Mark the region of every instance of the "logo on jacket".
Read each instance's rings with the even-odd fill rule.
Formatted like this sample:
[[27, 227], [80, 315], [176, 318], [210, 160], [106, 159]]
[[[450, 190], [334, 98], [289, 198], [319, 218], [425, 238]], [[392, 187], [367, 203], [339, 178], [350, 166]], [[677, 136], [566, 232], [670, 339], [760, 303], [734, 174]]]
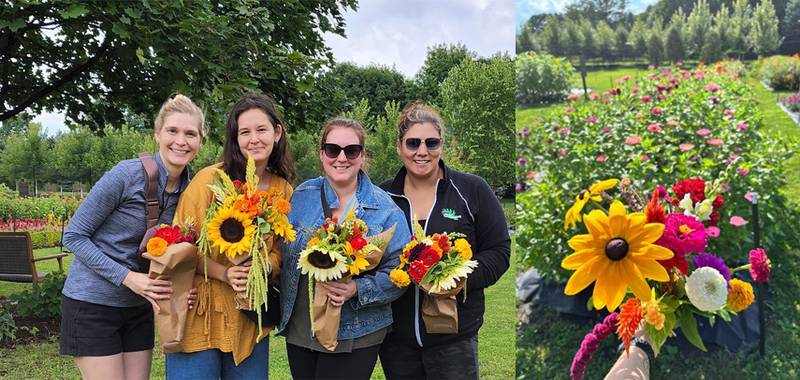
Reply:
[[443, 208], [441, 212], [443, 217], [454, 220], [459, 220], [461, 217], [461, 215], [457, 215], [456, 211], [452, 209], [447, 208]]

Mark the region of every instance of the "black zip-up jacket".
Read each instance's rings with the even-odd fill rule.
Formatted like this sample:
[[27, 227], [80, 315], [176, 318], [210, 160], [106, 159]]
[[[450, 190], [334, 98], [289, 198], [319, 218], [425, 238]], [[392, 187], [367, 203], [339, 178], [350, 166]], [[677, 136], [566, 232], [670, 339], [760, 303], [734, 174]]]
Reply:
[[[507, 223], [501, 205], [486, 181], [480, 177], [449, 169], [441, 159], [439, 165], [443, 171], [443, 178], [438, 181], [435, 201], [429, 215], [417, 215], [418, 220], [427, 220], [424, 226], [425, 234], [462, 232], [472, 247], [474, 260], [478, 262], [477, 268], [468, 276], [466, 303], [463, 292], [457, 295], [457, 305], [459, 330], [457, 334], [427, 334], [421, 314], [422, 293], [416, 286], [410, 286], [407, 292], [392, 304], [394, 322], [391, 333], [386, 338], [398, 343], [420, 347], [429, 347], [471, 337], [477, 333], [483, 322], [484, 306], [484, 288], [493, 285], [509, 267], [510, 253], [510, 240]], [[395, 178], [382, 183], [380, 187], [387, 191], [406, 216], [410, 231], [413, 211], [409, 200], [403, 194], [406, 169], [401, 168]]]

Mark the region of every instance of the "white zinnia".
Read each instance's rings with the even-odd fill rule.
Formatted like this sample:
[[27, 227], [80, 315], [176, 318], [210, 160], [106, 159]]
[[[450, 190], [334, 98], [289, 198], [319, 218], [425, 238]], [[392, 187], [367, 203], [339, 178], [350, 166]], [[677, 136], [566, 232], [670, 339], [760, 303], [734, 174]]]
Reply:
[[719, 310], [726, 305], [728, 292], [727, 283], [724, 277], [715, 269], [711, 267], [702, 267], [695, 270], [688, 278], [686, 282], [685, 289], [690, 302], [701, 311], [715, 312]]

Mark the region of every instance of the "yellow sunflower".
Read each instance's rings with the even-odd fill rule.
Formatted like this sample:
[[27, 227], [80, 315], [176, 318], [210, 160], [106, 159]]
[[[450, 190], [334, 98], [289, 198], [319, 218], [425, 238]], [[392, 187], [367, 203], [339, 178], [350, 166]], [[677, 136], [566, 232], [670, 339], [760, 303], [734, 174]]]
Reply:
[[293, 242], [296, 238], [296, 233], [293, 228], [293, 226], [289, 223], [288, 218], [285, 214], [276, 213], [272, 213], [268, 221], [272, 224], [272, 228], [275, 234], [275, 235], [283, 237], [286, 242]]
[[663, 260], [671, 258], [673, 254], [669, 249], [653, 244], [661, 237], [665, 225], [658, 223], [646, 223], [646, 216], [642, 213], [628, 214], [622, 203], [615, 200], [612, 204], [608, 215], [600, 210], [594, 210], [583, 218], [589, 234], [578, 235], [571, 238], [568, 243], [575, 252], [564, 259], [561, 264], [563, 268], [576, 271], [569, 279], [564, 293], [573, 296], [596, 281], [593, 294], [593, 301], [595, 309], [607, 308], [611, 313], [619, 306], [628, 289], [632, 289], [636, 296], [645, 303], [651, 299], [651, 290], [645, 278], [663, 282], [669, 280], [668, 272], [655, 260]]
[[577, 195], [574, 203], [567, 212], [565, 218], [564, 229], [567, 230], [569, 225], [573, 228], [576, 228], [576, 223], [581, 221], [581, 213], [584, 207], [589, 200], [593, 200], [599, 203], [602, 199], [600, 193], [616, 186], [619, 180], [615, 179], [610, 179], [591, 185], [587, 191], [587, 189], [583, 190]]
[[297, 268], [300, 269], [302, 274], [307, 274], [316, 281], [324, 282], [325, 281], [340, 279], [343, 274], [347, 272], [346, 258], [341, 253], [316, 246], [300, 252]]
[[217, 210], [212, 220], [207, 223], [208, 237], [213, 247], [218, 248], [220, 253], [224, 254], [231, 259], [242, 254], [249, 254], [251, 245], [251, 241], [256, 228], [252, 221], [247, 215], [232, 208], [223, 208]]

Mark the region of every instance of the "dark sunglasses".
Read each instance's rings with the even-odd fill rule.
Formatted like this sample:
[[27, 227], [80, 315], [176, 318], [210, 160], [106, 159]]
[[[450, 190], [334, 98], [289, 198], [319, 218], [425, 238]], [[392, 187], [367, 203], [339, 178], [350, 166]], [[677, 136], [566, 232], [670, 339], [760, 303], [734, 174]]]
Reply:
[[[422, 145], [423, 140], [419, 138], [408, 138], [404, 140], [406, 148], [412, 151], [416, 151]], [[441, 138], [428, 138], [424, 140], [424, 144], [428, 150], [436, 150], [441, 146], [442, 140]]]
[[352, 160], [357, 158], [361, 153], [363, 149], [363, 146], [358, 144], [354, 144], [343, 147], [336, 144], [326, 143], [321, 146], [326, 156], [333, 159], [338, 157], [343, 150], [346, 158]]

